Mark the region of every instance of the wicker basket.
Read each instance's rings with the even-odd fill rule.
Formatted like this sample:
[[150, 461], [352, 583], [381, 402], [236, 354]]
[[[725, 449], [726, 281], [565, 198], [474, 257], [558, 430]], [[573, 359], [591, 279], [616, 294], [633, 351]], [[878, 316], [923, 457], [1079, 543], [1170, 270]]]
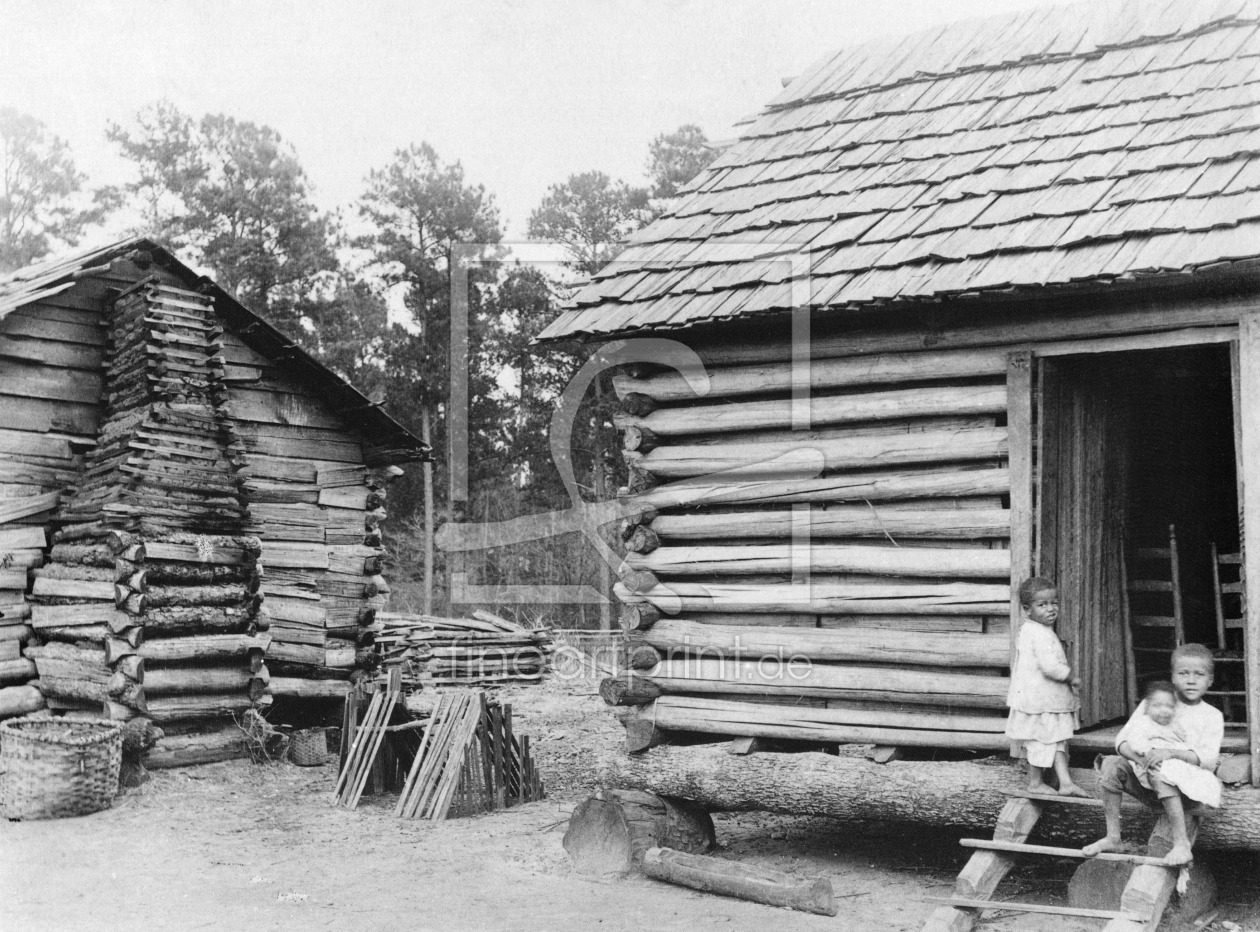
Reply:
[[291, 738], [289, 745], [289, 758], [292, 763], [301, 766], [319, 766], [328, 762], [330, 756], [327, 747], [326, 730], [321, 727], [301, 730], [294, 733]]
[[122, 748], [122, 729], [117, 723], [102, 721], [85, 721], [40, 717], [23, 717], [0, 722], [0, 757], [4, 765], [0, 777], [0, 799], [5, 817], [11, 820], [53, 818], [86, 814], [108, 808], [117, 792]]

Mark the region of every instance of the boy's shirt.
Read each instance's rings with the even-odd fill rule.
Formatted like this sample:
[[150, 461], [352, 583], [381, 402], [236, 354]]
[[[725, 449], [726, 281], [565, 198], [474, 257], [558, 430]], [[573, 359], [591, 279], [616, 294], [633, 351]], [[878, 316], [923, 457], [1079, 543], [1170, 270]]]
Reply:
[[[1185, 704], [1178, 697], [1171, 726], [1184, 735], [1184, 741], [1199, 757], [1199, 767], [1214, 773], [1219, 760], [1221, 744], [1224, 736], [1224, 721], [1222, 713], [1207, 702], [1201, 701], [1193, 705]], [[1145, 698], [1137, 708], [1116, 737], [1115, 745], [1117, 749], [1134, 734], [1138, 734], [1143, 726], [1143, 720], [1147, 718]]]

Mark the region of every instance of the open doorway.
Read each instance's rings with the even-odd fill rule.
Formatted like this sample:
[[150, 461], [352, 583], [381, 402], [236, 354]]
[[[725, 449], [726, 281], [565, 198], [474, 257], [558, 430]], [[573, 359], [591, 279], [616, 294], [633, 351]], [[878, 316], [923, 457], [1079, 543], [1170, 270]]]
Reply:
[[[1038, 567], [1059, 582], [1064, 609], [1059, 631], [1082, 678], [1082, 727], [1127, 716], [1132, 698], [1146, 679], [1166, 678], [1175, 631], [1160, 620], [1173, 617], [1169, 529], [1176, 539], [1178, 615], [1185, 640], [1219, 648], [1212, 552], [1236, 553], [1240, 540], [1230, 347], [1228, 343], [1040, 359], [1038, 422]], [[1217, 689], [1242, 687], [1231, 680], [1241, 676], [1240, 664], [1218, 664]], [[1145, 584], [1132, 590], [1136, 577]]]

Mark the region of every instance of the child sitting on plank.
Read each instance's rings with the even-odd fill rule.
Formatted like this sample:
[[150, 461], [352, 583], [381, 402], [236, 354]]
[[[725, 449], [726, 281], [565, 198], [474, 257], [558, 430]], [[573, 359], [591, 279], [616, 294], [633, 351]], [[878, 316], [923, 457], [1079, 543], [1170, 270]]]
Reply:
[[[1201, 644], [1188, 644], [1177, 648], [1172, 654], [1171, 677], [1175, 702], [1170, 724], [1184, 739], [1184, 750], [1152, 744], [1143, 754], [1132, 745], [1132, 737], [1137, 734], [1139, 746], [1143, 744], [1143, 735], [1150, 733], [1147, 699], [1142, 702], [1116, 738], [1117, 756], [1108, 756], [1100, 762], [1099, 788], [1103, 799], [1107, 828], [1107, 836], [1082, 849], [1087, 856], [1118, 849], [1121, 844], [1121, 795], [1126, 792], [1150, 806], [1161, 806], [1169, 822], [1173, 844], [1164, 861], [1170, 865], [1184, 865], [1193, 859], [1187, 829], [1185, 796], [1191, 795], [1180, 785], [1182, 768], [1173, 763], [1172, 776], [1164, 776], [1165, 766], [1171, 762], [1182, 762], [1211, 776], [1216, 766], [1224, 733], [1224, 720], [1220, 711], [1201, 700], [1213, 682], [1214, 664], [1211, 652]], [[1146, 771], [1148, 786], [1144, 785], [1131, 763], [1139, 764]], [[1202, 778], [1190, 774], [1186, 783], [1202, 785]]]
[[1152, 789], [1150, 779], [1153, 770], [1160, 779], [1177, 787], [1185, 797], [1215, 807], [1219, 807], [1221, 796], [1221, 783], [1213, 774], [1184, 760], [1170, 758], [1159, 764], [1151, 765], [1146, 758], [1153, 748], [1162, 748], [1173, 751], [1192, 751], [1182, 730], [1173, 724], [1176, 707], [1176, 690], [1169, 681], [1152, 681], [1146, 688], [1144, 701], [1138, 708], [1146, 714], [1135, 714], [1125, 729], [1129, 748], [1143, 759], [1130, 761], [1130, 765], [1141, 784], [1148, 789]]
[[[1019, 600], [1025, 619], [1019, 630], [1007, 704], [1010, 709], [1005, 735], [1012, 739], [1012, 755], [1027, 757], [1029, 768], [1029, 793], [1087, 796], [1073, 781], [1068, 770], [1067, 743], [1078, 726], [1078, 700], [1075, 691], [1081, 681], [1073, 673], [1053, 627], [1059, 616], [1058, 592], [1053, 582], [1041, 577], [1031, 577], [1019, 587]], [[1046, 771], [1052, 768], [1057, 778], [1058, 790], [1046, 783]]]

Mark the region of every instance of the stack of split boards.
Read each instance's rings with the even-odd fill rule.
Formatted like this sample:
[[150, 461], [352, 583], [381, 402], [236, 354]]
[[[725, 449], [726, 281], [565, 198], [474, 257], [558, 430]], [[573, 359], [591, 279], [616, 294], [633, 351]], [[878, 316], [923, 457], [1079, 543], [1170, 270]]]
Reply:
[[245, 533], [247, 510], [241, 470], [243, 448], [226, 408], [221, 332], [209, 297], [145, 281], [122, 293], [109, 307], [106, 367], [106, 409], [97, 440], [76, 483], [62, 495], [51, 552], [45, 564], [32, 570], [30, 621], [38, 643], [26, 648], [38, 671], [40, 689], [51, 708], [101, 713], [115, 720], [157, 724], [167, 735], [157, 755], [241, 738], [232, 718], [271, 704], [267, 670], [262, 661], [270, 641], [259, 595], [261, 541]]
[[544, 798], [543, 782], [530, 756], [528, 737], [513, 734], [511, 707], [489, 698], [484, 690], [454, 689], [437, 692], [425, 712], [416, 712], [402, 701], [402, 678], [396, 666], [387, 685], [360, 687], [347, 698], [342, 733], [341, 762], [335, 792], [337, 806], [355, 809], [365, 791], [400, 794], [394, 812], [399, 817], [433, 820], [494, 810]]
[[377, 644], [386, 660], [395, 660], [405, 664], [407, 685], [493, 686], [514, 683], [534, 683], [543, 680], [552, 650], [551, 633], [546, 629], [530, 629], [485, 611], [475, 611], [472, 618], [451, 618], [422, 614], [378, 613], [375, 627]]

